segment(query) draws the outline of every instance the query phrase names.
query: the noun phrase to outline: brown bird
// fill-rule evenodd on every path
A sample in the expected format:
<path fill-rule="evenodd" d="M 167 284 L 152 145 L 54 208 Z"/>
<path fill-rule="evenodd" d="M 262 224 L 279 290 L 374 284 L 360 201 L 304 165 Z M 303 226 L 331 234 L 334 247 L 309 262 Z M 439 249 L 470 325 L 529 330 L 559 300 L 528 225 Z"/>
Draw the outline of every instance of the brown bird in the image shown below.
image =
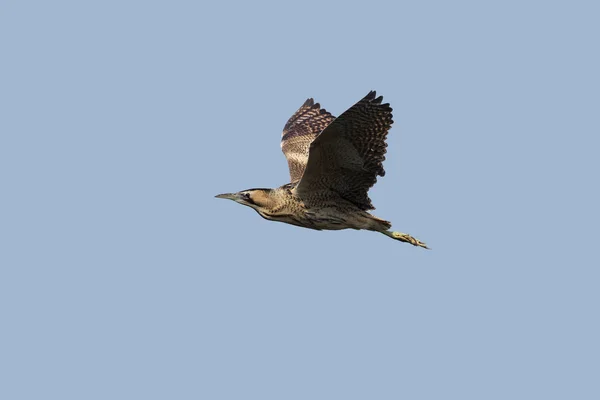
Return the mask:
<path fill-rule="evenodd" d="M 362 99 L 336 118 L 311 99 L 307 100 L 288 121 L 284 127 L 281 142 L 282 150 L 288 161 L 291 182 L 276 189 L 250 189 L 235 193 L 219 194 L 217 198 L 229 199 L 252 208 L 266 219 L 318 230 L 362 229 L 380 232 L 391 238 L 426 248 L 424 243 L 405 233 L 390 231 L 391 223 L 376 217 L 366 211 L 374 209 L 367 193 L 379 176 L 384 176 L 385 172 L 382 165 L 386 151 L 386 136 L 393 122 L 392 109 L 388 103 L 382 103 L 383 96 L 377 97 L 375 91 L 371 91 Z"/>

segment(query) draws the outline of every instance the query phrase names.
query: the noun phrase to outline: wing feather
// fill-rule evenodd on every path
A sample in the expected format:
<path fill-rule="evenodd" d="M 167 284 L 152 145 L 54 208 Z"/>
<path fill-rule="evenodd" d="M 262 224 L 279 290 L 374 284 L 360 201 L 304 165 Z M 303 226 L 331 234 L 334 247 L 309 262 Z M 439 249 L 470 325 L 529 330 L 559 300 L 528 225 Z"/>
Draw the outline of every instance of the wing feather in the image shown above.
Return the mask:
<path fill-rule="evenodd" d="M 382 104 L 383 97 L 377 97 L 376 92 L 372 90 L 368 95 L 351 107 L 326 127 L 310 145 L 308 161 L 303 175 L 294 191 L 304 200 L 329 198 L 339 196 L 353 203 L 363 210 L 374 209 L 367 192 L 375 183 L 378 176 L 384 176 L 385 172 L 382 164 L 385 159 L 387 134 L 393 122 L 392 109 L 387 103 Z"/>
<path fill-rule="evenodd" d="M 303 175 L 308 159 L 309 149 L 310 145 L 320 132 L 328 126 L 335 118 L 328 112 L 320 107 L 319 103 L 314 104 L 314 99 L 310 98 L 299 108 L 287 122 L 283 130 L 281 144 L 282 150 L 288 162 L 291 181 L 294 184 L 298 182 Z"/>

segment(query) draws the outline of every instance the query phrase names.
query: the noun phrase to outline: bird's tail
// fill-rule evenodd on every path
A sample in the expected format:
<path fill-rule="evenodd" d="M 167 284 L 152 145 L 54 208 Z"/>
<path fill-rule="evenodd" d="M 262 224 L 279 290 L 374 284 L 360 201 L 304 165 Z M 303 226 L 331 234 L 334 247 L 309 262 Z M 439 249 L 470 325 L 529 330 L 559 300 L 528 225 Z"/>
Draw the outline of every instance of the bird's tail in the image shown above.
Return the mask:
<path fill-rule="evenodd" d="M 373 214 L 368 214 L 370 220 L 369 223 L 371 225 L 368 229 L 381 232 L 381 231 L 385 231 L 390 229 L 392 225 L 391 222 L 381 219 L 372 215 Z"/>

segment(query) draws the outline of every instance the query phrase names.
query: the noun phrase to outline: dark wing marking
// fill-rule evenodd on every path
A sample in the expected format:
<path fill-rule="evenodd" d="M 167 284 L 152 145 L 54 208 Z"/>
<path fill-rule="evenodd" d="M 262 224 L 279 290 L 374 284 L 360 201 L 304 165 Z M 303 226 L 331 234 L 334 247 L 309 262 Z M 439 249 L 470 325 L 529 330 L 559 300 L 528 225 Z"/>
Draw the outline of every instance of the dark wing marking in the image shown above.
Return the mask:
<path fill-rule="evenodd" d="M 365 211 L 374 208 L 367 194 L 370 187 L 374 185 L 378 176 L 384 176 L 385 172 L 382 165 L 385 158 L 387 144 L 385 142 L 388 132 L 392 124 L 392 109 L 387 103 L 381 104 L 383 97 L 376 97 L 376 91 L 371 91 L 368 95 L 351 107 L 331 123 L 310 145 L 308 162 L 303 176 L 296 188 L 296 193 L 305 201 L 317 201 L 339 196 L 353 203 Z"/>
<path fill-rule="evenodd" d="M 310 98 L 300 107 L 288 121 L 283 130 L 281 144 L 282 151 L 287 159 L 290 173 L 291 183 L 297 183 L 303 175 L 308 158 L 309 147 L 314 138 L 336 118 L 324 109 L 321 109 L 319 103 L 314 104 L 314 99 Z"/>

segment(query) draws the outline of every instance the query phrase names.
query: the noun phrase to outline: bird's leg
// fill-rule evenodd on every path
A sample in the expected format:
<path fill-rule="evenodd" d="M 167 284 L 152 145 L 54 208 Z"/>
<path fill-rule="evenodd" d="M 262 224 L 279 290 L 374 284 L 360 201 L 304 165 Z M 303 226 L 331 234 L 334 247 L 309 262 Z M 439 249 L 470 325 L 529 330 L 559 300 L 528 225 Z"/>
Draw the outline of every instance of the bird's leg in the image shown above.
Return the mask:
<path fill-rule="evenodd" d="M 420 241 L 417 239 L 408 234 L 395 231 L 381 231 L 381 233 L 385 234 L 385 235 L 397 240 L 404 242 L 409 243 L 415 246 L 422 247 L 426 249 L 429 249 L 425 243 Z"/>

